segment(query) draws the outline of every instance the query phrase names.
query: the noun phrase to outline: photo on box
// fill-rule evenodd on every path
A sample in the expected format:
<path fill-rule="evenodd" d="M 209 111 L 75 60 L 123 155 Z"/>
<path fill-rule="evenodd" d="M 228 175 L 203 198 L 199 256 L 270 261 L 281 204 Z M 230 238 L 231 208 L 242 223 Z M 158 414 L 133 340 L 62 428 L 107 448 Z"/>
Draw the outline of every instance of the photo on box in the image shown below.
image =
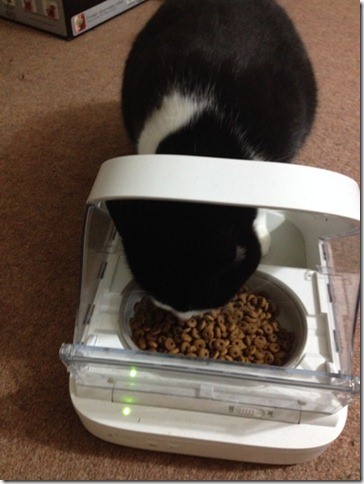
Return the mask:
<path fill-rule="evenodd" d="M 34 13 L 37 11 L 36 8 L 35 0 L 22 0 L 22 8 L 27 12 Z"/>
<path fill-rule="evenodd" d="M 86 29 L 87 28 L 86 19 L 84 13 L 80 13 L 72 18 L 72 25 L 75 32 L 76 33 L 78 33 Z"/>
<path fill-rule="evenodd" d="M 53 0 L 43 0 L 43 7 L 44 13 L 47 17 L 55 20 L 59 20 L 59 12 L 57 3 Z"/>

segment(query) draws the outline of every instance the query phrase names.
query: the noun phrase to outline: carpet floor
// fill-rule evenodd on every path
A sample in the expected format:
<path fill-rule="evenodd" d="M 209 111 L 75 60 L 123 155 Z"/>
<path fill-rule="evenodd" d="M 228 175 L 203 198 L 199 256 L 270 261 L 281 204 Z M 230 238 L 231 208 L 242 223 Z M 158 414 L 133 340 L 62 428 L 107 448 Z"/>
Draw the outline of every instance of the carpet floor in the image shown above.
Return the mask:
<path fill-rule="evenodd" d="M 86 200 L 101 163 L 111 157 L 133 153 L 120 117 L 120 90 L 124 62 L 136 34 L 161 3 L 157 0 L 148 1 L 69 42 L 31 28 L 0 19 L 1 58 L 0 67 L 0 186 L 1 194 L 0 325 L 1 393 L 0 478 L 9 480 L 360 480 L 360 408 L 358 398 L 350 407 L 346 426 L 339 438 L 316 460 L 293 466 L 271 466 L 179 455 L 117 446 L 98 439 L 85 430 L 71 405 L 68 390 L 68 375 L 58 356 L 61 343 L 72 341 L 77 306 L 83 220 Z M 296 24 L 312 59 L 319 87 L 319 105 L 314 130 L 294 162 L 334 170 L 360 181 L 360 4 L 351 0 L 279 0 Z M 359 372 L 359 344 L 357 340 L 354 367 Z"/>

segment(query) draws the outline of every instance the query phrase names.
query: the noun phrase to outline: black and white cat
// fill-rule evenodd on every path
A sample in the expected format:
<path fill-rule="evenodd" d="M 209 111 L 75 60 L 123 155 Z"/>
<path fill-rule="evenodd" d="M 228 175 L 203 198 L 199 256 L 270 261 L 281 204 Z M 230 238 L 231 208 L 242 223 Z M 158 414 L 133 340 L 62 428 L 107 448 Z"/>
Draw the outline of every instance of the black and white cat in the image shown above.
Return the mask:
<path fill-rule="evenodd" d="M 122 103 L 125 126 L 139 154 L 163 153 L 252 160 L 290 162 L 310 131 L 316 108 L 316 86 L 313 71 L 305 49 L 291 21 L 281 7 L 273 0 L 166 0 L 137 37 L 127 60 L 123 79 Z M 160 306 L 170 308 L 185 318 L 192 313 L 222 305 L 235 294 L 257 267 L 263 254 L 269 249 L 269 235 L 256 208 L 160 201 L 117 200 L 106 203 L 122 239 L 128 263 L 136 280 Z"/>

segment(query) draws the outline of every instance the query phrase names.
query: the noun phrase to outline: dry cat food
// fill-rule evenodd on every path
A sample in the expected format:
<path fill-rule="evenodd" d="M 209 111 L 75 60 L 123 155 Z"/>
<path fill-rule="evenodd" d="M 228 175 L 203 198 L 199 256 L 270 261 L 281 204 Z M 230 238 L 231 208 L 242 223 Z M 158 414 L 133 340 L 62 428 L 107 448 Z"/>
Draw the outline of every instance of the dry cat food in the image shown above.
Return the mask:
<path fill-rule="evenodd" d="M 245 286 L 227 304 L 217 309 L 208 311 L 200 316 L 195 316 L 185 321 L 180 320 L 173 314 L 154 305 L 148 297 L 144 297 L 134 305 L 134 315 L 130 321 L 131 334 L 133 342 L 141 349 L 151 351 L 191 357 L 208 358 L 232 361 L 273 365 L 280 366 L 284 365 L 290 355 L 294 338 L 294 333 L 282 328 L 275 317 L 277 311 L 274 304 L 261 295 L 250 292 Z"/>

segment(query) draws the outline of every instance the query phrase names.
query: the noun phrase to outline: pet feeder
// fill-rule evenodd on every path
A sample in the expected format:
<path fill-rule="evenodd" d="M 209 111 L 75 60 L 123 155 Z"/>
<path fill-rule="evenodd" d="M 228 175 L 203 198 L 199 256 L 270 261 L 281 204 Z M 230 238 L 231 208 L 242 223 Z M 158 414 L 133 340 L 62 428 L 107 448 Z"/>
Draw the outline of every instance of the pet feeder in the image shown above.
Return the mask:
<path fill-rule="evenodd" d="M 81 291 L 73 344 L 62 344 L 60 355 L 70 374 L 70 393 L 73 404 L 84 426 L 93 434 L 109 442 L 139 448 L 226 459 L 274 464 L 294 464 L 317 457 L 339 436 L 345 425 L 348 405 L 359 392 L 359 379 L 352 374 L 352 353 L 359 298 L 359 259 L 360 209 L 359 188 L 355 181 L 340 174 L 312 167 L 265 162 L 169 155 L 137 155 L 112 159 L 102 165 L 88 200 L 85 224 Z M 297 331 L 296 357 L 283 367 L 186 358 L 138 350 L 131 342 L 127 326 L 133 302 L 140 296 L 127 266 L 121 241 L 107 210 L 105 201 L 117 198 L 166 200 L 265 207 L 272 244 L 250 282 L 258 292 L 262 287 L 284 310 L 284 320 Z"/>

